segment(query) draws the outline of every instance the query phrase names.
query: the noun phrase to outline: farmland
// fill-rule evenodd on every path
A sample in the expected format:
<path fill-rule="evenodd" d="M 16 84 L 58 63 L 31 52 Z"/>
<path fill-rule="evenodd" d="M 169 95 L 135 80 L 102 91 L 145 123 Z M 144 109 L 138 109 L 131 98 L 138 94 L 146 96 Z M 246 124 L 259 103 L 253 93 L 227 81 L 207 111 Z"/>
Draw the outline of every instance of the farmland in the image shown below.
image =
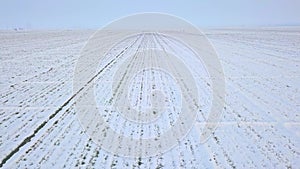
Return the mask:
<path fill-rule="evenodd" d="M 106 107 L 108 96 L 112 94 L 105 80 L 112 77 L 126 57 L 117 58 L 118 52 L 123 51 L 127 44 L 131 46 L 122 55 L 132 55 L 141 48 L 167 50 L 175 55 L 179 53 L 182 58 L 198 76 L 195 80 L 198 87 L 200 106 L 194 126 L 188 134 L 173 148 L 161 154 L 144 158 L 132 158 L 119 156 L 103 150 L 86 134 L 77 117 L 74 104 L 86 93 L 74 91 L 73 80 L 74 72 L 81 50 L 95 30 L 4 31 L 0 31 L 0 153 L 1 168 L 46 168 L 103 167 L 116 168 L 263 168 L 297 168 L 300 164 L 300 27 L 277 27 L 275 28 L 231 29 L 205 30 L 204 32 L 216 51 L 222 65 L 225 79 L 225 103 L 218 127 L 204 144 L 199 143 L 199 134 L 201 130 L 201 125 L 208 115 L 211 102 L 209 79 L 204 67 L 188 57 L 190 53 L 184 49 L 171 39 L 154 34 L 147 34 L 135 37 L 117 45 L 105 62 L 99 63 L 99 69 L 110 62 L 109 58 L 117 57 L 114 61 L 115 67 L 109 65 L 95 80 L 95 99 L 98 105 Z M 148 105 L 151 99 L 147 89 L 154 86 L 165 91 L 165 95 L 170 101 L 165 103 L 167 113 L 162 113 L 156 122 L 161 126 L 150 125 L 141 132 L 140 128 L 145 127 L 140 125 L 130 125 L 113 111 L 101 111 L 111 126 L 121 134 L 136 137 L 151 137 L 163 134 L 165 130 L 171 126 L 180 113 L 176 106 L 180 105 L 179 97 L 190 97 L 179 93 L 179 86 L 173 81 L 172 77 L 159 71 L 145 71 L 127 82 L 132 82 L 129 96 L 131 103 L 138 109 L 140 105 Z M 149 63 L 149 58 L 155 63 L 162 61 L 157 58 L 160 53 L 147 56 L 137 55 L 134 60 L 140 64 Z M 138 64 L 127 67 L 126 71 L 136 70 Z"/>

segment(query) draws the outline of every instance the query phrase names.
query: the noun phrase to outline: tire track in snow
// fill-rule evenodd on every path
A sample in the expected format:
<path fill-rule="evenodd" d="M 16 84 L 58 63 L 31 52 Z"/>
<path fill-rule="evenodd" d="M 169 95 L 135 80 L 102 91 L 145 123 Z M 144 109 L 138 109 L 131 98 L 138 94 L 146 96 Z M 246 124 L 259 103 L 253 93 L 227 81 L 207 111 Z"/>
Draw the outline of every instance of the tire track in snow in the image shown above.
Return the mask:
<path fill-rule="evenodd" d="M 102 69 L 98 72 L 82 87 L 65 102 L 52 114 L 51 114 L 47 120 L 42 123 L 34 130 L 32 134 L 28 136 L 14 149 L 7 155 L 2 160 L 0 164 L 0 167 L 4 167 L 2 166 L 15 154 L 25 145 L 30 142 L 33 137 L 35 137 L 36 134 L 52 119 L 67 105 L 82 91 L 83 91 L 85 87 L 90 85 L 90 83 L 104 71 L 109 65 L 117 60 L 125 51 L 136 43 L 140 37 L 138 37 L 135 42 L 131 44 L 127 47 L 120 53 L 110 62 L 106 65 L 105 65 L 103 69 Z"/>

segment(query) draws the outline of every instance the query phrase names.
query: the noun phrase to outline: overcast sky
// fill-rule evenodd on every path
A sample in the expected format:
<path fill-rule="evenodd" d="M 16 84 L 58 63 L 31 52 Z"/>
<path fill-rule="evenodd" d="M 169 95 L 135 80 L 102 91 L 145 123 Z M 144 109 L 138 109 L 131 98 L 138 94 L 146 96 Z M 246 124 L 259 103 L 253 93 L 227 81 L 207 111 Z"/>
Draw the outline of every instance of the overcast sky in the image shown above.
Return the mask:
<path fill-rule="evenodd" d="M 19 27 L 33 29 L 77 28 L 99 28 L 110 22 L 123 16 L 141 12 L 160 12 L 167 13 L 184 18 L 195 25 L 202 27 L 258 26 L 277 25 L 300 25 L 300 0 L 210 0 L 117 0 L 84 0 L 80 1 L 72 0 L 0 0 L 0 29 L 9 29 Z"/>

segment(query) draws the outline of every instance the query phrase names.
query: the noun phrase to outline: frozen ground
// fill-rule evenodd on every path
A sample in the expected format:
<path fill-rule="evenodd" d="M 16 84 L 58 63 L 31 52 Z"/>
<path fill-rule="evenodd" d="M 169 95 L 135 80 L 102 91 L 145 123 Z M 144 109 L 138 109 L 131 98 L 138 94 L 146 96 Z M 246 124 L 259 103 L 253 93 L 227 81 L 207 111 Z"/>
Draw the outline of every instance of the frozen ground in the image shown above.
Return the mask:
<path fill-rule="evenodd" d="M 117 156 L 100 149 L 84 132 L 77 119 L 74 109 L 74 104 L 83 92 L 74 97 L 72 89 L 72 80 L 74 68 L 81 49 L 94 31 L 90 30 L 38 31 L 19 32 L 5 31 L 0 32 L 0 159 L 2 168 L 72 168 L 76 167 L 101 168 L 105 167 L 114 168 L 230 168 L 299 168 L 300 164 L 300 47 L 300 28 L 284 28 L 205 30 L 205 33 L 213 44 L 220 58 L 224 71 L 226 83 L 226 103 L 219 126 L 210 139 L 204 144 L 199 144 L 199 134 L 196 125 L 183 141 L 170 151 L 155 157 L 131 159 Z M 148 35 L 136 41 L 128 50 L 129 53 L 139 46 L 147 48 L 158 47 L 167 48 L 171 51 L 178 48 L 176 43 L 155 35 Z M 207 79 L 200 79 L 196 81 L 200 87 L 202 102 L 201 115 L 206 116 L 210 99 Z M 118 125 L 126 122 L 116 120 L 115 114 L 109 114 L 106 118 L 120 132 L 125 135 L 132 134 L 135 138 L 143 135 L 139 130 L 124 128 Z M 141 84 L 149 83 L 140 79 L 144 76 L 137 76 L 136 80 L 132 86 L 132 98 L 140 97 L 145 98 L 146 89 L 140 89 Z M 175 89 L 165 88 L 177 96 L 176 87 L 169 79 L 157 79 L 158 87 L 174 86 Z M 96 86 L 96 96 L 101 102 L 109 90 L 102 87 Z M 164 125 L 160 128 L 149 126 L 148 137 L 164 132 Z M 166 126 L 178 117 L 174 109 L 173 115 L 163 116 L 167 121 Z M 146 104 L 148 100 L 136 101 L 132 99 L 132 105 Z M 124 48 L 121 43 L 114 52 Z M 99 76 L 98 81 L 104 80 L 106 76 Z M 153 77 L 160 77 L 155 72 Z M 199 116 L 198 121 L 204 120 Z M 146 73 L 146 77 L 152 76 Z M 129 40 L 127 44 L 133 42 Z"/>

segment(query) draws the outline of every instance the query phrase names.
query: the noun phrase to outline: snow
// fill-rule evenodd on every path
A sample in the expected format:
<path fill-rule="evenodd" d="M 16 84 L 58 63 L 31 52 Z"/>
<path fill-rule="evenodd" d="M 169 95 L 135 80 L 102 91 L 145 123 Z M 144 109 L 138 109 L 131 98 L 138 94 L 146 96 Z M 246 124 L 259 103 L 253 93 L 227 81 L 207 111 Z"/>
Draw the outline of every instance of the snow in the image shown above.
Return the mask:
<path fill-rule="evenodd" d="M 112 168 L 239 168 L 297 168 L 300 164 L 300 68 L 300 28 L 283 28 L 232 29 L 206 30 L 204 31 L 217 52 L 224 71 L 226 86 L 225 107 L 218 127 L 209 140 L 203 144 L 198 141 L 202 126 L 202 122 L 208 114 L 211 101 L 211 92 L 207 84 L 209 80 L 203 67 L 192 59 L 184 57 L 188 52 L 180 48 L 176 42 L 162 37 L 154 42 L 152 35 L 148 35 L 142 43 L 145 48 L 156 48 L 158 42 L 168 41 L 168 44 L 163 44 L 167 49 L 182 58 L 199 76 L 196 81 L 200 97 L 201 113 L 199 111 L 195 125 L 185 138 L 176 146 L 163 154 L 145 158 L 131 158 L 114 155 L 100 148 L 84 131 L 77 118 L 74 105 L 85 93 L 80 93 L 73 98 L 73 73 L 82 48 L 94 32 L 90 30 L 20 31 L 0 31 L 0 159 L 2 168 L 51 168 L 72 168 L 76 167 L 101 168 L 107 167 Z M 163 125 L 159 128 L 155 125 L 142 126 L 138 125 L 128 126 L 127 122 L 114 113 L 108 114 L 106 118 L 117 132 L 135 137 L 151 137 L 164 132 L 178 116 L 176 109 L 169 108 L 170 114 L 162 114 L 162 120 L 157 122 Z M 144 77 L 140 74 L 132 80 L 130 98 L 138 98 L 140 91 L 138 87 L 143 83 L 145 87 L 142 91 L 143 100 L 131 100 L 132 106 L 149 105 L 150 99 L 147 95 L 147 87 L 151 89 L 150 81 L 157 84 L 157 88 L 166 88 L 166 97 L 174 97 L 172 103 L 179 105 L 178 87 L 170 78 L 141 81 Z M 103 82 L 118 70 L 111 67 L 109 72 L 97 79 L 95 88 L 98 104 L 103 104 L 110 92 L 108 83 Z M 109 58 L 124 48 L 124 44 L 118 44 L 115 51 L 111 53 L 99 68 L 109 62 Z M 135 50 L 135 45 L 126 53 L 130 56 Z M 143 73 L 147 77 L 151 77 L 151 71 Z M 159 72 L 155 72 L 153 77 L 159 77 Z M 143 126 L 145 136 L 139 131 Z M 122 57 L 116 64 L 121 64 Z M 173 95 L 169 95 L 170 91 L 174 91 Z"/>

